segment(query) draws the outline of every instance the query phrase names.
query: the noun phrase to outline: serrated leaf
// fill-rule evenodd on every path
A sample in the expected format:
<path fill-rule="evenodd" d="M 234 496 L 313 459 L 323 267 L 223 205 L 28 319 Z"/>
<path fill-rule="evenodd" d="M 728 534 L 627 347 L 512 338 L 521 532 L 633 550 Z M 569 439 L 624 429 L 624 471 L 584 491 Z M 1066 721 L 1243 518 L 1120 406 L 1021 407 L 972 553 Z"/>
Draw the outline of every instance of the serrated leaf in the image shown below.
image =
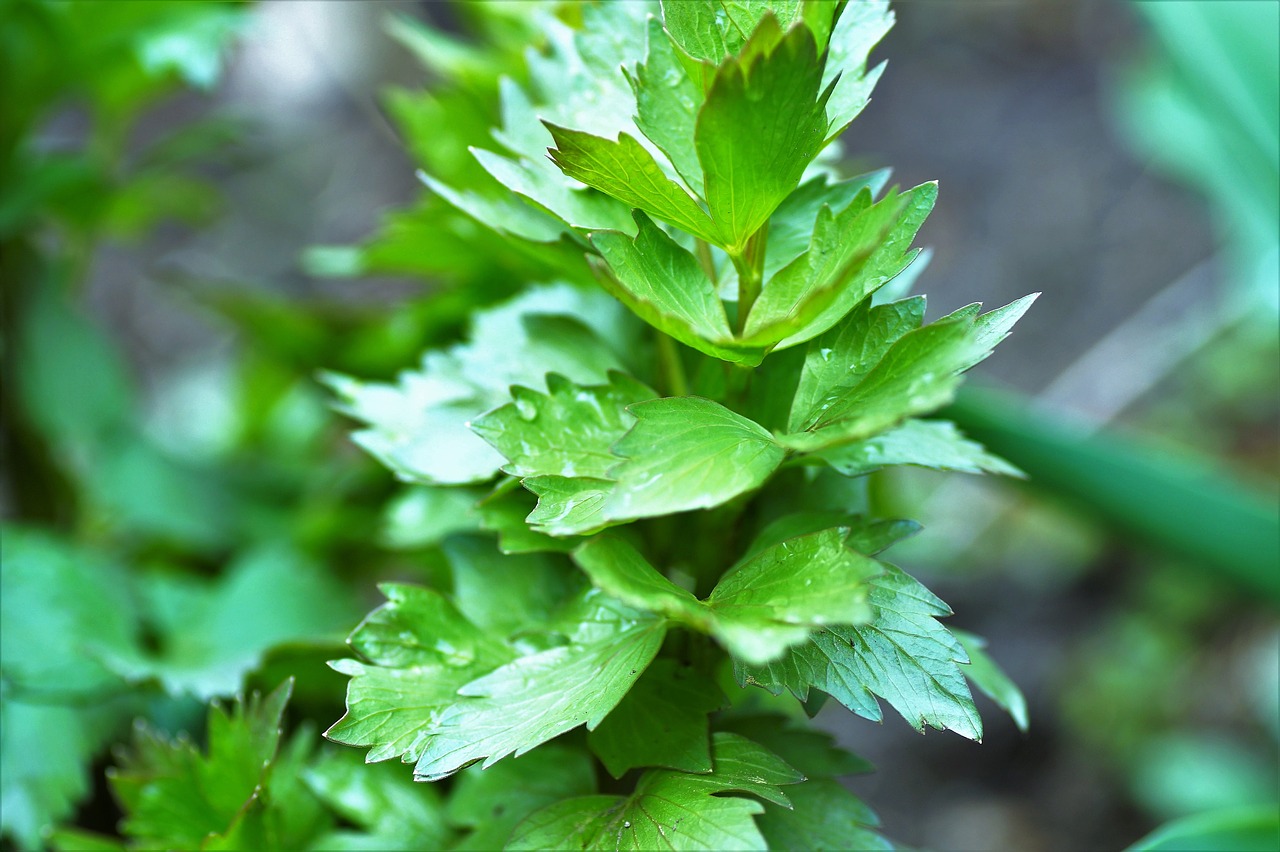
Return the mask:
<path fill-rule="evenodd" d="M 798 783 L 803 777 L 762 747 L 733 734 L 719 733 L 713 737 L 713 773 L 694 775 L 668 770 L 651 770 L 643 774 L 631 796 L 591 796 L 565 800 L 535 813 L 518 826 L 506 849 L 517 850 L 560 848 L 608 850 L 663 848 L 681 850 L 762 850 L 767 847 L 752 818 L 763 811 L 763 805 L 752 799 L 715 795 L 730 792 L 758 795 L 776 801 L 788 801 L 777 786 Z"/>
<path fill-rule="evenodd" d="M 698 83 L 684 71 L 674 46 L 659 20 L 652 18 L 648 21 L 646 58 L 629 78 L 636 101 L 636 124 L 639 130 L 664 153 L 690 189 L 699 196 L 703 190 L 701 168 L 692 145 L 697 114 L 703 102 L 703 93 Z"/>
<path fill-rule="evenodd" d="M 604 516 L 609 520 L 634 519 L 716 506 L 762 485 L 786 455 L 766 429 L 712 401 L 696 397 L 655 399 L 630 407 L 638 422 L 614 448 L 615 454 L 626 459 L 611 472 L 617 484 L 605 507 Z"/>
<path fill-rule="evenodd" d="M 590 240 L 608 266 L 596 265 L 603 286 L 644 321 L 687 345 L 714 357 L 739 363 L 756 364 L 763 358 L 763 350 L 735 350 L 725 310 L 714 287 L 693 255 L 668 236 L 641 211 L 635 211 L 638 234 L 633 238 L 615 230 L 593 233 Z"/>
<path fill-rule="evenodd" d="M 973 685 L 1010 715 L 1020 730 L 1026 733 L 1029 723 L 1026 700 L 1016 685 L 999 667 L 985 651 L 986 642 L 980 637 L 965 631 L 953 630 L 969 658 L 969 665 L 964 669 L 964 673 Z"/>
<path fill-rule="evenodd" d="M 863 556 L 873 556 L 900 540 L 920 531 L 920 524 L 909 520 L 873 519 L 839 510 L 802 510 L 785 515 L 768 524 L 753 540 L 744 558 L 749 558 L 787 540 L 837 527 L 846 529 L 845 547 Z"/>
<path fill-rule="evenodd" d="M 871 51 L 891 29 L 895 21 L 894 13 L 890 10 L 888 0 L 872 0 L 868 2 L 847 3 L 843 7 L 831 33 L 822 84 L 825 87 L 834 83 L 834 88 L 826 106 L 826 114 L 829 126 L 828 138 L 832 138 L 842 132 L 868 103 L 870 94 L 883 70 L 884 62 L 868 72 L 867 59 Z"/>
<path fill-rule="evenodd" d="M 893 189 L 877 203 L 871 205 L 869 188 L 838 213 L 826 206 L 819 208 L 808 249 L 768 280 L 748 319 L 744 334 L 745 342 L 786 340 L 790 346 L 820 334 L 911 263 L 910 243 L 936 199 L 936 184 L 925 184 L 899 196 Z"/>
<path fill-rule="evenodd" d="M 859 476 L 893 465 L 912 465 L 942 470 L 979 474 L 990 473 L 1021 477 L 1023 473 L 1004 460 L 991 454 L 979 444 L 966 438 L 949 421 L 927 420 L 908 420 L 901 426 L 866 440 L 814 454 L 845 476 Z"/>
<path fill-rule="evenodd" d="M 938 729 L 949 729 L 975 741 L 981 738 L 982 726 L 960 666 L 969 660 L 957 639 L 934 619 L 951 613 L 949 608 L 908 575 L 886 564 L 886 573 L 872 581 L 873 620 L 865 626 L 833 627 L 813 633 L 806 642 L 790 650 L 779 661 L 760 667 L 735 665 L 739 683 L 761 685 L 778 695 L 785 687 L 803 701 L 812 686 L 824 691 L 857 714 L 878 722 L 883 715 L 875 695 L 887 701 L 919 731 L 927 724 Z"/>
<path fill-rule="evenodd" d="M 335 670 L 352 677 L 347 689 L 347 713 L 324 734 L 331 740 L 349 745 L 369 747 L 368 761 L 373 762 L 404 756 L 405 762 L 416 761 L 441 712 L 456 701 L 458 688 L 515 657 L 514 651 L 477 628 L 439 593 L 420 587 L 385 583 L 381 588 L 389 601 L 371 613 L 352 635 L 350 645 L 370 660 L 370 665 L 346 658 L 330 664 Z"/>
<path fill-rule="evenodd" d="M 925 298 L 918 296 L 887 304 L 873 306 L 869 301 L 861 303 L 839 324 L 810 343 L 792 405 L 788 428 L 793 433 L 801 431 L 810 425 L 848 388 L 856 387 L 896 341 L 909 332 L 922 326 L 925 308 Z"/>
<path fill-rule="evenodd" d="M 505 472 L 519 477 L 554 476 L 605 479 L 620 459 L 609 450 L 632 426 L 636 419 L 625 409 L 630 404 L 654 398 L 656 393 L 641 383 L 621 373 L 612 372 L 606 385 L 579 385 L 557 374 L 549 374 L 546 379 L 547 393 L 517 386 L 511 389 L 512 401 L 473 422 L 470 428 L 506 457 Z"/>
<path fill-rule="evenodd" d="M 662 614 L 717 637 L 735 656 L 759 664 L 778 657 L 787 647 L 804 641 L 811 629 L 830 623 L 860 623 L 870 618 L 867 579 L 879 573 L 879 564 L 842 546 L 847 530 L 833 529 L 787 539 L 739 562 L 726 573 L 706 601 L 701 601 L 660 574 L 630 544 L 610 536 L 595 537 L 574 551 L 574 559 L 598 588 L 636 607 Z"/>
<path fill-rule="evenodd" d="M 979 317 L 976 305 L 962 309 L 934 323 L 902 334 L 883 352 L 883 356 L 865 374 L 857 375 L 866 360 L 863 346 L 854 345 L 830 350 L 816 340 L 810 351 L 819 360 L 832 361 L 832 367 L 822 369 L 823 376 L 843 382 L 839 369 L 843 364 L 856 376 L 856 384 L 807 386 L 820 401 L 798 421 L 812 423 L 804 432 L 780 437 L 780 442 L 793 449 L 809 451 L 865 439 L 914 415 L 926 413 L 949 402 L 960 382 L 959 374 L 988 356 L 993 346 L 1007 335 L 1009 328 L 1034 300 L 1033 295 Z M 851 318 L 843 333 L 861 322 L 857 316 Z M 802 374 L 801 388 L 807 388 Z M 872 312 L 891 307 L 872 308 Z"/>
<path fill-rule="evenodd" d="M 649 215 L 670 223 L 704 241 L 718 242 L 715 224 L 694 198 L 666 175 L 652 154 L 633 137 L 625 133 L 620 134 L 616 141 L 548 124 L 556 146 L 548 152 L 552 161 L 567 175 L 624 203 L 629 207 L 642 209 Z"/>
<path fill-rule="evenodd" d="M 697 119 L 694 142 L 704 174 L 704 199 L 720 233 L 720 245 L 732 254 L 741 254 L 746 244 L 791 191 L 795 189 L 806 167 L 821 150 L 826 136 L 825 96 L 820 97 L 821 68 L 812 31 L 803 25 L 792 28 L 775 46 L 756 53 L 750 41 L 772 38 L 767 27 L 761 26 L 743 48 L 744 59 L 730 58 L 719 66 Z"/>
<path fill-rule="evenodd" d="M 503 458 L 468 428 L 468 421 L 507 401 L 510 385 L 540 386 L 548 372 L 559 373 L 585 385 L 606 381 L 608 370 L 620 368 L 617 358 L 596 332 L 574 316 L 589 319 L 605 313 L 597 302 L 608 297 L 589 295 L 566 285 L 536 288 L 502 305 L 475 315 L 469 341 L 442 351 L 427 352 L 418 371 L 402 373 L 397 385 L 365 383 L 346 377 L 329 375 L 328 381 L 342 401 L 342 410 L 369 425 L 352 438 L 403 479 L 430 484 L 469 484 L 493 478 Z"/>
<path fill-rule="evenodd" d="M 726 698 L 713 681 L 671 659 L 656 660 L 621 702 L 587 738 L 591 749 L 616 779 L 634 767 L 658 767 L 696 773 L 712 772 L 708 714 L 722 706 Z"/>
<path fill-rule="evenodd" d="M 873 294 L 881 287 L 892 287 L 897 278 L 916 268 L 915 259 L 920 253 L 911 249 L 911 242 L 936 203 L 937 183 L 928 183 L 916 187 L 898 197 L 905 204 L 885 233 L 884 238 L 853 271 L 857 285 L 838 290 L 835 299 L 798 331 L 778 344 L 779 348 L 788 348 L 808 341 L 837 325 L 858 303 L 868 291 Z"/>
<path fill-rule="evenodd" d="M 146 848 L 206 848 L 235 831 L 244 811 L 258 798 L 279 745 L 283 712 L 293 686 L 290 680 L 265 697 L 256 694 L 236 703 L 230 712 L 215 704 L 211 709 L 208 722 L 207 753 L 202 754 L 187 740 L 172 742 L 145 727 L 138 730 L 132 751 L 122 756 L 118 769 L 108 778 L 127 815 L 120 829 Z"/>
<path fill-rule="evenodd" d="M 518 658 L 457 690 L 461 697 L 440 712 L 414 768 L 416 779 L 437 780 L 483 758 L 487 767 L 513 752 L 518 755 L 581 724 L 593 730 L 622 698 L 656 654 L 665 633 L 665 622 L 604 597 L 593 590 L 580 599 L 566 617 L 568 644 Z"/>
<path fill-rule="evenodd" d="M 590 758 L 584 751 L 555 744 L 547 744 L 517 759 L 503 761 L 487 769 L 474 766 L 459 773 L 448 802 L 447 816 L 452 825 L 472 830 L 453 848 L 483 852 L 503 848 L 515 827 L 531 813 L 562 799 L 590 794 L 595 790 L 595 771 Z"/>
<path fill-rule="evenodd" d="M 770 218 L 767 239 L 767 249 L 762 279 L 769 281 L 781 269 L 793 261 L 810 246 L 816 219 L 823 206 L 829 207 L 835 215 L 844 212 L 862 189 L 867 189 L 873 197 L 882 191 L 889 178 L 890 170 L 883 169 L 832 183 L 827 175 L 819 175 L 803 183 L 781 203 Z"/>

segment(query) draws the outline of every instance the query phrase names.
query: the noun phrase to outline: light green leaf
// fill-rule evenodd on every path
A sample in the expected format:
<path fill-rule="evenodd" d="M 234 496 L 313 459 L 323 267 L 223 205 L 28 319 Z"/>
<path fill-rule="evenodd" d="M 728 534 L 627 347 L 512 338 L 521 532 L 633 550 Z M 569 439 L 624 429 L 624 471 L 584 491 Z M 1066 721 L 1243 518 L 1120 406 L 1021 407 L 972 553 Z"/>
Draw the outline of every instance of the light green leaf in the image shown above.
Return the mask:
<path fill-rule="evenodd" d="M 554 538 L 539 530 L 534 530 L 526 520 L 535 509 L 537 497 L 520 486 L 520 481 L 514 478 L 505 478 L 477 507 L 481 520 L 482 529 L 498 533 L 498 549 L 505 554 L 518 554 L 544 552 L 567 552 L 575 546 L 571 539 L 564 538 Z"/>
<path fill-rule="evenodd" d="M 765 17 L 773 14 L 778 32 L 789 26 L 799 15 L 801 4 L 798 0 L 732 0 L 725 2 L 718 0 L 665 0 L 662 4 L 663 21 L 674 42 L 692 57 L 718 66 L 729 55 L 738 54 Z"/>
<path fill-rule="evenodd" d="M 979 636 L 960 630 L 952 630 L 969 657 L 970 664 L 963 671 L 972 684 L 1011 716 L 1019 729 L 1025 732 L 1028 728 L 1029 722 L 1025 698 L 1014 682 L 1001 670 L 985 651 L 986 642 Z"/>
<path fill-rule="evenodd" d="M 899 427 L 866 440 L 817 453 L 814 457 L 822 460 L 845 476 L 859 476 L 892 465 L 914 465 L 935 469 L 979 474 L 990 473 L 1021 477 L 1021 471 L 985 450 L 981 445 L 967 439 L 949 421 L 927 420 L 908 420 Z"/>
<path fill-rule="evenodd" d="M 901 570 L 885 565 L 886 573 L 872 581 L 873 620 L 865 626 L 833 627 L 813 633 L 807 642 L 787 652 L 781 660 L 758 668 L 736 664 L 739 683 L 760 685 L 777 695 L 785 688 L 804 701 L 811 686 L 824 691 L 857 714 L 878 722 L 883 716 L 875 695 L 887 701 L 919 731 L 927 724 L 938 729 L 950 729 L 970 739 L 981 739 L 982 726 L 960 666 L 969 660 L 958 640 L 934 619 L 951 613 L 949 608 Z"/>
<path fill-rule="evenodd" d="M 370 747 L 367 759 L 370 763 L 401 756 L 408 762 L 417 760 L 442 711 L 456 701 L 458 688 L 515 657 L 514 652 L 476 627 L 439 593 L 420 587 L 384 583 L 380 588 L 389 600 L 366 618 L 349 639 L 353 648 L 371 661 L 367 664 L 348 659 L 330 663 L 335 670 L 349 676 L 346 714 L 324 734 L 328 739 L 348 745 Z"/>
<path fill-rule="evenodd" d="M 566 618 L 568 644 L 519 658 L 461 687 L 456 698 L 434 718 L 429 738 L 424 743 L 413 774 L 420 780 L 437 780 L 481 759 L 488 766 L 514 752 L 517 756 L 581 724 L 593 729 L 615 707 L 657 653 L 665 633 L 665 622 L 591 591 L 578 601 Z"/>
<path fill-rule="evenodd" d="M 595 770 L 589 755 L 580 749 L 553 744 L 547 744 L 517 759 L 502 761 L 486 770 L 476 765 L 459 773 L 448 802 L 447 817 L 455 826 L 472 830 L 454 849 L 487 852 L 504 847 L 516 826 L 531 813 L 566 798 L 587 795 L 595 790 Z"/>
<path fill-rule="evenodd" d="M 759 746 L 734 734 L 718 733 L 713 738 L 713 773 L 694 775 L 668 770 L 651 770 L 643 774 L 631 796 L 590 796 L 562 801 L 531 815 L 517 829 L 506 848 L 513 850 L 555 849 L 614 850 L 659 848 L 681 850 L 763 850 L 767 848 L 752 818 L 763 811 L 763 805 L 752 799 L 715 795 L 719 793 L 746 793 L 786 802 L 779 785 L 795 784 L 803 778 L 775 756 Z"/>
<path fill-rule="evenodd" d="M 872 368 L 858 376 L 864 361 L 864 347 L 855 344 L 824 354 L 822 340 L 810 345 L 816 360 L 829 359 L 835 369 L 824 368 L 821 373 L 840 382 L 839 366 L 848 364 L 857 384 L 807 387 L 820 400 L 800 421 L 813 423 L 805 432 L 779 438 L 784 445 L 802 451 L 820 449 L 864 439 L 915 415 L 926 413 L 949 402 L 960 382 L 959 374 L 986 357 L 1035 298 L 1031 296 L 979 317 L 976 305 L 965 308 L 927 326 L 910 331 L 897 338 Z M 856 316 L 850 319 L 850 327 L 860 322 Z M 800 387 L 807 386 L 803 375 Z"/>
<path fill-rule="evenodd" d="M 403 490 L 386 505 L 378 540 L 383 546 L 397 550 L 424 548 L 438 544 L 451 535 L 478 530 L 480 521 L 475 506 L 484 493 L 471 489 L 431 486 L 414 486 Z"/>
<path fill-rule="evenodd" d="M 870 620 L 867 580 L 881 571 L 878 563 L 843 547 L 846 529 L 833 529 L 785 540 L 743 560 L 727 572 L 705 602 L 663 577 L 630 544 L 609 535 L 593 538 L 574 551 L 574 559 L 599 589 L 633 606 L 655 612 L 717 637 L 735 656 L 759 664 L 778 657 L 788 647 L 805 640 L 811 629 L 834 623 L 852 624 Z"/>
<path fill-rule="evenodd" d="M 716 506 L 762 485 L 783 460 L 784 452 L 766 429 L 710 400 L 694 397 L 654 399 L 631 407 L 638 421 L 629 433 L 613 447 L 615 454 L 627 459 L 612 471 L 617 486 L 606 504 L 604 514 L 608 520 L 636 519 Z"/>
<path fill-rule="evenodd" d="M 616 357 L 598 334 L 574 316 L 596 322 L 597 327 L 610 320 L 599 302 L 608 296 L 588 294 L 565 285 L 532 289 L 507 303 L 476 315 L 468 342 L 424 355 L 420 370 L 402 373 L 397 385 L 365 383 L 347 377 L 331 375 L 326 379 L 342 401 L 342 410 L 370 427 L 354 434 L 353 439 L 403 479 L 430 484 L 469 484 L 493 478 L 503 461 L 501 456 L 468 428 L 468 421 L 509 400 L 509 385 L 541 386 L 547 372 L 559 373 L 584 384 L 604 382 L 609 370 L 621 367 Z"/>
<path fill-rule="evenodd" d="M 612 372 L 607 385 L 578 385 L 553 372 L 546 378 L 547 394 L 519 386 L 511 389 L 512 401 L 471 423 L 471 428 L 508 459 L 504 471 L 515 476 L 532 477 L 547 475 L 604 479 L 620 460 L 609 448 L 630 429 L 636 419 L 626 411 L 627 405 L 656 397 L 656 393 L 641 383 L 621 373 Z"/>
<path fill-rule="evenodd" d="M 763 357 L 762 349 L 735 349 L 726 313 L 713 285 L 693 255 L 669 237 L 642 212 L 635 211 L 638 235 L 633 239 L 620 232 L 603 231 L 592 234 L 591 240 L 607 266 L 595 264 L 602 285 L 644 321 L 682 342 L 711 356 L 738 363 L 757 364 Z"/>
<path fill-rule="evenodd" d="M 815 221 L 821 209 L 826 205 L 837 215 L 843 213 L 862 189 L 867 188 L 873 197 L 882 191 L 889 178 L 890 170 L 882 169 L 845 180 L 831 183 L 827 175 L 819 175 L 803 183 L 784 200 L 770 217 L 763 279 L 768 282 L 777 272 L 800 256 L 811 244 Z"/>
<path fill-rule="evenodd" d="M 848 388 L 856 387 L 896 341 L 910 331 L 920 327 L 924 317 L 925 298 L 918 296 L 883 305 L 872 306 L 869 300 L 860 304 L 841 323 L 810 343 L 792 405 L 788 429 L 797 433 L 810 425 Z"/>
<path fill-rule="evenodd" d="M 741 254 L 748 240 L 766 221 L 786 196 L 795 189 L 804 171 L 824 145 L 827 125 L 824 113 L 825 97 L 818 97 L 822 70 L 811 29 L 799 25 L 788 32 L 775 46 L 758 53 L 749 42 L 743 49 L 746 60 L 729 59 L 718 68 L 696 123 L 695 145 L 704 175 L 704 193 L 708 208 L 720 231 L 720 245 L 732 254 Z M 770 38 L 768 27 L 759 28 L 752 40 Z"/>
<path fill-rule="evenodd" d="M 836 298 L 797 332 L 781 342 L 778 348 L 787 348 L 807 341 L 835 326 L 857 305 L 865 293 L 872 293 L 885 286 L 892 287 L 898 278 L 917 268 L 915 259 L 920 252 L 911 250 L 911 242 L 936 203 L 937 183 L 928 183 L 916 187 L 898 197 L 905 204 L 885 233 L 882 241 L 852 272 L 857 285 L 838 290 Z M 855 222 L 854 231 L 860 226 Z"/>
<path fill-rule="evenodd" d="M 659 767 L 697 773 L 712 771 L 708 714 L 722 707 L 725 697 L 713 681 L 671 659 L 662 658 L 656 660 L 621 702 L 587 738 L 591 749 L 616 779 L 634 767 Z"/>
<path fill-rule="evenodd" d="M 895 17 L 887 0 L 872 0 L 845 4 L 831 34 L 822 83 L 824 88 L 834 82 L 835 86 L 825 108 L 829 127 L 828 138 L 838 136 L 868 103 L 870 94 L 883 70 L 884 62 L 868 72 L 867 67 L 868 55 L 894 25 Z"/>
<path fill-rule="evenodd" d="M 565 174 L 615 198 L 632 208 L 638 208 L 705 241 L 717 242 L 715 224 L 692 196 L 665 174 L 651 153 L 631 136 L 623 132 L 615 141 L 548 124 L 556 145 L 548 154 Z"/>
<path fill-rule="evenodd" d="M 629 78 L 636 101 L 636 124 L 639 130 L 664 153 L 690 189 L 696 194 L 702 193 L 702 170 L 691 142 L 694 135 L 697 114 L 703 102 L 703 93 L 698 83 L 683 70 L 676 49 L 659 21 L 655 17 L 648 22 L 646 59 Z"/>
<path fill-rule="evenodd" d="M 936 197 L 936 184 L 925 184 L 899 196 L 893 189 L 878 203 L 870 204 L 869 188 L 838 214 L 827 207 L 819 208 L 808 249 L 769 280 L 753 307 L 744 332 L 744 342 L 785 341 L 791 346 L 824 332 L 860 302 L 907 267 L 915 256 L 907 250 Z"/>
<path fill-rule="evenodd" d="M 1133 845 L 1125 852 L 1269 852 L 1280 844 L 1280 817 L 1270 805 L 1212 811 L 1179 819 L 1162 826 Z"/>
<path fill-rule="evenodd" d="M 604 517 L 604 510 L 615 484 L 612 480 L 589 478 L 572 478 L 551 475 L 526 478 L 523 485 L 538 497 L 537 505 L 527 517 L 529 528 L 538 534 L 559 537 L 583 535 L 597 531 L 613 523 Z"/>
<path fill-rule="evenodd" d="M 574 187 L 553 163 L 539 159 L 511 159 L 487 150 L 476 148 L 473 153 L 479 163 L 498 182 L 571 227 L 585 231 L 608 229 L 630 232 L 632 228 L 627 206 L 610 196 L 592 189 Z"/>

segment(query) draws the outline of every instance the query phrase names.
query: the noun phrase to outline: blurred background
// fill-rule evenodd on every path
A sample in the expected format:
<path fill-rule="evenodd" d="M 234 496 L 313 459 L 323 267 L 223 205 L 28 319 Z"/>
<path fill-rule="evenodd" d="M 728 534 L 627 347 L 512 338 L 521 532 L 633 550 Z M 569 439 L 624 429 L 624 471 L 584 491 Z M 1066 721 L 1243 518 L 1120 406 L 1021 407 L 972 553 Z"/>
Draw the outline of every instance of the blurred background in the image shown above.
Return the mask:
<path fill-rule="evenodd" d="M 3 2 L 3 200 L 3 491 L 6 562 L 3 747 L 6 844 L 33 847 L 51 818 L 109 831 L 117 815 L 101 776 L 121 721 L 140 712 L 174 729 L 199 717 L 205 699 L 300 672 L 294 713 L 319 720 L 340 716 L 343 679 L 319 666 L 376 600 L 377 579 L 433 571 L 448 529 L 351 445 L 316 376 L 321 369 L 388 379 L 430 345 L 457 336 L 466 311 L 554 268 L 553 247 L 517 251 L 429 195 L 413 174 L 420 166 L 456 181 L 474 168 L 464 154 L 495 122 L 496 76 L 535 38 L 517 4 L 507 7 L 378 0 L 240 4 Z M 996 307 L 1033 290 L 1044 294 L 948 416 L 1032 475 L 1026 484 L 921 472 L 880 473 L 873 487 L 883 508 L 926 525 L 894 558 L 952 605 L 955 625 L 979 634 L 1027 696 L 1032 727 L 1025 736 L 988 703 L 982 745 L 937 731 L 922 738 L 895 717 L 878 726 L 827 707 L 819 721 L 880 770 L 849 782 L 881 815 L 885 834 L 910 846 L 960 850 L 1122 849 L 1169 819 L 1245 806 L 1280 809 L 1280 566 L 1276 560 L 1280 462 L 1280 2 L 937 1 L 896 3 L 898 24 L 873 56 L 890 60 L 871 104 L 842 139 L 850 173 L 891 165 L 903 185 L 939 179 L 940 204 L 920 235 L 934 257 L 916 289 L 928 293 L 931 318 L 978 299 Z M 8 578 L 19 557 L 33 575 L 77 577 L 87 563 L 134 583 L 144 645 L 87 674 L 71 664 L 32 665 L 14 622 L 23 610 L 58 603 Z M 484 32 L 495 46 L 480 51 L 421 25 L 447 33 Z M 37 769 L 26 756 L 72 730 Z M 118 680 L 159 685 L 153 692 L 117 688 Z M 60 681 L 76 684 L 76 701 L 59 698 Z"/>

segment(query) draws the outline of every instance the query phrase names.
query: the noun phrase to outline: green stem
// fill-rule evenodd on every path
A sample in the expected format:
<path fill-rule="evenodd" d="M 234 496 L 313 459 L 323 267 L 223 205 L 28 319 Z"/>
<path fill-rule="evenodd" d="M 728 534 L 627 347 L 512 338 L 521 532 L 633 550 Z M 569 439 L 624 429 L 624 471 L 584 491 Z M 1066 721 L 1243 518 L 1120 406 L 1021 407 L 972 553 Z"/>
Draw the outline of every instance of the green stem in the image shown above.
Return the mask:
<path fill-rule="evenodd" d="M 662 371 L 669 393 L 673 396 L 680 397 L 689 395 L 688 384 L 680 354 L 673 339 L 664 333 L 658 331 L 657 338 L 658 356 Z"/>
<path fill-rule="evenodd" d="M 714 286 L 718 285 L 718 276 L 711 250 L 710 245 L 702 239 L 696 240 L 696 254 L 702 269 Z"/>
<path fill-rule="evenodd" d="M 750 237 L 740 255 L 730 255 L 738 274 L 738 307 L 736 329 L 740 335 L 745 328 L 747 319 L 763 287 L 763 270 L 765 258 L 768 227 L 767 221 L 757 232 Z"/>

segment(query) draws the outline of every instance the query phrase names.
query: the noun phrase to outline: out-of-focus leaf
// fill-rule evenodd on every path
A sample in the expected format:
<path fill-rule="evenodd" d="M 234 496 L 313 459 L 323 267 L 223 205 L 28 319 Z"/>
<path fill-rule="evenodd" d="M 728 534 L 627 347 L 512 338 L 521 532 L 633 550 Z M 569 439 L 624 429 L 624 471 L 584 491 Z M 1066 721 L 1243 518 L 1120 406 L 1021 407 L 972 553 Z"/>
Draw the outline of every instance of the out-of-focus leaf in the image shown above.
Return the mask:
<path fill-rule="evenodd" d="M 1272 806 L 1217 811 L 1184 818 L 1165 825 L 1131 846 L 1126 852 L 1270 852 L 1280 846 L 1280 817 Z"/>

